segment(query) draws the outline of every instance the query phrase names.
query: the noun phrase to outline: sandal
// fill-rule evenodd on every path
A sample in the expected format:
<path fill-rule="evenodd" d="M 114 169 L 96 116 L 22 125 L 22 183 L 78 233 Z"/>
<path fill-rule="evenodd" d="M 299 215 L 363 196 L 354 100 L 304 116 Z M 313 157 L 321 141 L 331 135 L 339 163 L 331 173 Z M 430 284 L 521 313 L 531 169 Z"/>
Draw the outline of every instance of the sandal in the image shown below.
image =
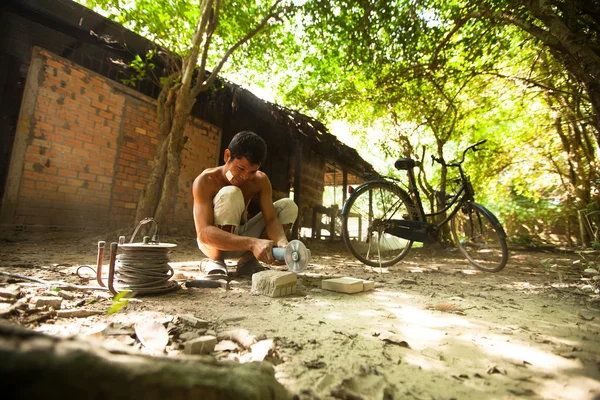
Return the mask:
<path fill-rule="evenodd" d="M 250 257 L 248 260 L 241 263 L 237 265 L 235 276 L 240 276 L 247 277 L 249 278 L 255 273 L 267 270 L 269 269 L 265 267 L 254 257 Z"/>
<path fill-rule="evenodd" d="M 228 275 L 226 264 L 222 261 L 216 260 L 206 259 L 202 261 L 202 265 L 204 274 L 204 278 L 208 280 L 212 280 L 227 279 Z"/>

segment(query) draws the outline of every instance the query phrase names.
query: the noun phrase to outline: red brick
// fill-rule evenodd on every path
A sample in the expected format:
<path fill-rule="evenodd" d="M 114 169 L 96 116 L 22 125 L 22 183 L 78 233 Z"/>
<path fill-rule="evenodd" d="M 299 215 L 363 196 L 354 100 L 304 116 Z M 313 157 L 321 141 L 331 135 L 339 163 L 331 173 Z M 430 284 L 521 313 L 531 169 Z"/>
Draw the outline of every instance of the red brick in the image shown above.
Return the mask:
<path fill-rule="evenodd" d="M 80 187 L 84 184 L 84 181 L 80 179 L 67 179 L 67 185 L 73 186 Z"/>
<path fill-rule="evenodd" d="M 61 176 L 69 178 L 73 178 L 77 177 L 77 172 L 69 169 L 63 169 L 58 171 L 58 176 Z"/>
<path fill-rule="evenodd" d="M 72 151 L 73 156 L 74 155 L 83 157 L 84 160 L 86 160 L 90 158 L 90 154 L 88 150 L 86 150 L 78 148 L 74 148 Z M 87 143 L 86 144 L 87 146 Z"/>
<path fill-rule="evenodd" d="M 36 184 L 36 189 L 38 189 L 42 191 L 55 191 L 58 189 L 59 185 L 55 183 L 44 181 L 37 181 Z"/>
<path fill-rule="evenodd" d="M 52 125 L 48 124 L 44 122 L 39 121 L 35 123 L 35 128 L 45 132 L 54 132 L 55 127 Z"/>
<path fill-rule="evenodd" d="M 66 178 L 60 176 L 52 175 L 51 176 L 47 176 L 44 178 L 46 181 L 55 183 L 60 184 L 65 184 L 66 182 Z"/>
<path fill-rule="evenodd" d="M 80 179 L 82 179 L 88 181 L 95 181 L 96 177 L 96 175 L 83 172 L 79 172 L 78 177 Z"/>
<path fill-rule="evenodd" d="M 76 150 L 82 147 L 83 146 L 83 142 L 80 140 L 74 139 L 70 139 L 70 138 L 64 140 L 65 145 L 69 146 L 73 148 L 72 154 L 76 154 L 74 150 Z"/>
<path fill-rule="evenodd" d="M 90 142 L 90 144 L 93 140 L 93 136 L 92 135 L 88 135 L 81 133 L 76 133 L 75 136 L 76 139 L 86 142 Z"/>

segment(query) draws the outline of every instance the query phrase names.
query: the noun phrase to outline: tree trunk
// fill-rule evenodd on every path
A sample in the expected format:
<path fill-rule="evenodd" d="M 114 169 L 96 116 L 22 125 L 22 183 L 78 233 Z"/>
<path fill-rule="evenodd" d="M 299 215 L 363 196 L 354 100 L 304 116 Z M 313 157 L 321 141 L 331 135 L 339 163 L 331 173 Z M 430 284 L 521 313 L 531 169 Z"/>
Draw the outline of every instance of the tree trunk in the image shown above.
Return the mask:
<path fill-rule="evenodd" d="M 146 399 L 151 400 L 172 399 L 290 399 L 289 393 L 274 377 L 274 371 L 271 365 L 265 362 L 240 364 L 232 362 L 219 362 L 211 358 L 198 356 L 176 357 L 151 357 L 123 351 L 111 352 L 91 343 L 70 339 L 62 339 L 27 330 L 20 327 L 1 323 L 0 328 L 0 374 L 3 378 L 2 394 L 7 399 L 33 399 L 62 400 L 68 398 L 86 398 L 116 400 Z"/>
<path fill-rule="evenodd" d="M 195 100 L 188 91 L 187 93 L 179 93 L 177 99 L 173 124 L 168 138 L 166 152 L 166 169 L 159 198 L 156 199 L 157 205 L 156 211 L 154 217 L 160 227 L 167 227 L 169 210 L 172 210 L 176 197 L 178 189 L 178 181 L 181 163 L 181 153 L 183 149 L 185 137 L 185 127 Z"/>
<path fill-rule="evenodd" d="M 137 225 L 142 219 L 154 216 L 158 197 L 161 192 L 167 165 L 167 140 L 163 140 L 159 145 L 158 152 L 152 167 L 148 182 L 139 199 L 134 224 Z"/>

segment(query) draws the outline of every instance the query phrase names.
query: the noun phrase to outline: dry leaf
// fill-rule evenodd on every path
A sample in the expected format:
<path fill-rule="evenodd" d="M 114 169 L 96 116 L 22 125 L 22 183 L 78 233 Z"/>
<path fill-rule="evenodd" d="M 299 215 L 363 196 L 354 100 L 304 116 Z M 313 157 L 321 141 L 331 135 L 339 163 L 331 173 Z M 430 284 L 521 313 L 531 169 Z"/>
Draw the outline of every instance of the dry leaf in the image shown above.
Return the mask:
<path fill-rule="evenodd" d="M 225 332 L 219 333 L 217 337 L 219 341 L 220 340 L 232 340 L 242 345 L 244 348 L 249 349 L 256 341 L 255 336 L 251 335 L 247 330 L 243 329 L 234 329 Z"/>
<path fill-rule="evenodd" d="M 274 343 L 272 339 L 266 339 L 268 340 L 263 340 L 256 343 L 251 346 L 252 361 L 263 361 L 272 351 L 274 347 Z"/>
<path fill-rule="evenodd" d="M 238 346 L 236 343 L 230 340 L 222 340 L 215 345 L 215 351 L 233 351 L 237 350 Z"/>
<path fill-rule="evenodd" d="M 146 348 L 153 352 L 164 352 L 166 346 L 167 346 L 169 338 L 167 330 L 162 323 L 155 321 L 144 321 L 135 323 L 135 332 L 138 339 Z"/>

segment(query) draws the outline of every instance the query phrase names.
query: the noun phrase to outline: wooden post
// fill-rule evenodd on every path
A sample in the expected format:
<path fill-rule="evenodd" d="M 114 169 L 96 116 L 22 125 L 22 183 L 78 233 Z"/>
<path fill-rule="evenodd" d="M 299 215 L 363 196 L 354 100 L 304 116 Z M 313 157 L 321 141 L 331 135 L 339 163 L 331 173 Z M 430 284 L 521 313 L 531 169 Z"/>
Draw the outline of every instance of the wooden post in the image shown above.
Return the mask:
<path fill-rule="evenodd" d="M 294 201 L 298 207 L 299 211 L 298 217 L 296 220 L 292 229 L 292 239 L 298 239 L 299 235 L 299 222 L 301 217 L 300 213 L 302 209 L 300 201 L 301 201 L 301 180 L 302 172 L 301 174 L 302 160 L 302 143 L 298 138 L 295 141 L 295 159 L 294 182 Z M 294 137 L 293 133 L 289 136 Z"/>
<path fill-rule="evenodd" d="M 346 200 L 347 196 L 348 186 L 348 176 L 347 171 L 344 167 L 343 172 L 343 183 L 342 181 L 343 189 L 343 199 L 342 204 L 344 204 Z"/>

